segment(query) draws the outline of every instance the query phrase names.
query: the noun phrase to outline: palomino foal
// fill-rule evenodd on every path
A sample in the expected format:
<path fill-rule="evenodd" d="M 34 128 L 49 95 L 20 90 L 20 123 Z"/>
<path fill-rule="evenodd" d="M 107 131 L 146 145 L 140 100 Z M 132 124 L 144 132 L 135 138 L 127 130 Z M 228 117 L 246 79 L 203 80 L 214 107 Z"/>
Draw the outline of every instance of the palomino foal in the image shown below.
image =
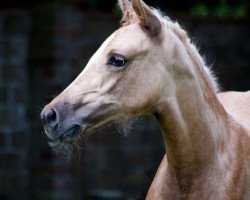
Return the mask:
<path fill-rule="evenodd" d="M 161 127 L 166 149 L 166 154 L 159 169 L 146 198 L 154 200 L 161 199 L 184 199 L 207 200 L 250 199 L 250 139 L 247 128 L 240 124 L 230 115 L 226 111 L 218 99 L 216 85 L 209 71 L 205 66 L 203 60 L 188 38 L 186 33 L 179 25 L 160 15 L 158 11 L 149 7 L 141 0 L 119 0 L 119 4 L 123 13 L 122 26 L 107 39 L 93 56 L 83 71 L 63 92 L 44 108 L 41 114 L 47 136 L 52 140 L 52 145 L 56 147 L 67 147 L 78 143 L 80 139 L 85 137 L 95 129 L 112 120 L 118 120 L 124 117 L 132 115 L 151 114 L 155 116 Z"/>

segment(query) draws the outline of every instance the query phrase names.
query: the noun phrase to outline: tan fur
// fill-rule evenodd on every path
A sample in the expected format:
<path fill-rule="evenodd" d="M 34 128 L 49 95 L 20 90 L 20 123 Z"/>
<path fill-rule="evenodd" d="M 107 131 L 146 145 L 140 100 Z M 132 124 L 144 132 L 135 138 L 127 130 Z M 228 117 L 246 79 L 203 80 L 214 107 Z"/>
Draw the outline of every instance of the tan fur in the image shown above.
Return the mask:
<path fill-rule="evenodd" d="M 166 17 L 162 17 L 160 13 L 150 8 L 140 0 L 132 0 L 132 4 L 123 0 L 119 0 L 124 16 L 125 24 L 108 38 L 94 55 L 79 76 L 57 97 L 45 107 L 43 113 L 56 108 L 61 115 L 60 128 L 69 124 L 80 123 L 82 130 L 81 137 L 85 137 L 90 132 L 110 121 L 119 119 L 125 116 L 144 114 L 154 114 L 160 124 L 166 148 L 166 154 L 146 197 L 151 200 L 165 199 L 216 200 L 250 199 L 250 139 L 247 128 L 249 123 L 248 112 L 235 107 L 235 102 L 230 101 L 230 94 L 220 95 L 223 106 L 217 96 L 217 88 L 214 80 L 195 47 L 188 38 L 186 33 L 178 24 L 173 22 Z M 128 61 L 126 66 L 118 68 L 107 63 L 111 55 L 123 55 Z M 245 100 L 241 101 L 242 94 L 236 101 L 247 106 L 249 95 L 244 96 Z M 53 131 L 49 134 L 53 136 Z"/>
<path fill-rule="evenodd" d="M 237 121 L 244 125 L 245 127 L 249 129 L 250 105 L 249 107 L 250 97 L 250 92 L 226 92 L 218 94 L 219 99 L 229 114 L 233 116 L 233 121 Z M 147 199 L 179 199 L 175 196 L 179 195 L 172 192 L 169 194 L 163 194 L 161 198 L 157 195 L 166 191 L 163 187 L 169 187 L 171 191 L 177 190 L 173 188 L 174 183 L 168 184 L 171 180 L 169 180 L 169 175 L 166 174 L 169 169 L 168 163 L 166 155 L 165 155 L 155 176 L 154 180 L 151 185 L 150 189 L 148 193 Z M 245 198 L 241 198 L 237 197 L 237 193 L 233 192 L 228 189 L 228 193 L 232 195 L 231 199 L 248 199 L 250 194 L 249 187 L 243 186 L 242 185 L 246 180 L 250 178 L 249 172 L 243 175 L 239 175 L 245 171 L 241 166 L 237 166 L 240 162 L 236 162 L 236 167 L 230 158 L 226 167 L 231 170 L 238 168 L 237 172 L 234 177 L 234 181 L 227 183 L 232 185 L 230 187 L 235 189 L 240 186 L 241 189 L 236 189 L 242 193 L 247 193 Z M 240 143 L 238 147 L 240 148 L 243 146 L 248 145 L 249 139 L 245 132 L 244 128 L 238 126 L 238 124 L 232 121 L 231 125 L 236 134 L 240 134 L 238 139 Z M 225 141 L 221 141 L 219 145 L 221 152 L 226 151 L 225 146 L 226 145 Z M 245 156 L 246 154 L 249 159 L 250 152 L 250 148 L 247 148 Z M 244 156 L 239 153 L 237 158 L 245 160 Z M 249 162 L 247 162 L 245 166 L 249 166 Z M 250 134 L 249 130 L 247 134 Z M 244 180 L 240 180 L 240 176 L 242 179 Z M 204 199 L 208 199 L 205 196 Z M 167 198 L 164 197 L 167 196 Z M 230 199 L 230 197 L 227 198 Z"/>
<path fill-rule="evenodd" d="M 250 91 L 246 92 L 226 92 L 218 94 L 219 99 L 222 103 L 228 113 L 232 115 L 235 119 L 237 121 L 244 125 L 249 131 L 250 129 Z"/>

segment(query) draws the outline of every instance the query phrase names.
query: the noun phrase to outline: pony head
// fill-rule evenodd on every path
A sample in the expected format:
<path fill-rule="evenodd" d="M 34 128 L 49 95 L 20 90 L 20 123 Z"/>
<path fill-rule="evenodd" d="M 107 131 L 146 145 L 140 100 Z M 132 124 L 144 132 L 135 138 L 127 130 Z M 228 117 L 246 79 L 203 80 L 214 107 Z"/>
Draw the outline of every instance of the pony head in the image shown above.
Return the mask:
<path fill-rule="evenodd" d="M 142 0 L 119 0 L 119 4 L 123 14 L 121 27 L 108 37 L 92 57 L 84 69 L 79 75 L 66 89 L 44 108 L 41 114 L 46 134 L 52 141 L 53 146 L 64 146 L 68 144 L 75 144 L 94 130 L 112 120 L 118 121 L 129 116 L 135 116 L 143 114 L 154 114 L 161 109 L 161 102 L 167 98 L 174 98 L 177 86 L 179 87 L 180 80 L 185 80 L 193 77 L 194 71 L 188 67 L 190 60 L 181 42 L 186 39 L 186 33 L 180 28 L 178 24 L 170 22 L 167 18 L 163 18 L 159 12 L 145 4 Z M 182 59 L 176 59 L 180 57 L 180 54 Z"/>

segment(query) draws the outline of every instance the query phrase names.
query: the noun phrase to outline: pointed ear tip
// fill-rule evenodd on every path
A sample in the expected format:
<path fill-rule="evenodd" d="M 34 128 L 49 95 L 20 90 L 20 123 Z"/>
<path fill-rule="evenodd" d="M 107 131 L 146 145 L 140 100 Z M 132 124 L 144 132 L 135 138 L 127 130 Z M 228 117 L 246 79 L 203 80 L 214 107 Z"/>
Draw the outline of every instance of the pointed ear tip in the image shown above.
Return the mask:
<path fill-rule="evenodd" d="M 124 7 L 125 5 L 125 1 L 123 0 L 117 0 L 117 4 L 121 7 Z"/>
<path fill-rule="evenodd" d="M 132 0 L 132 6 L 134 10 L 135 11 L 139 11 L 148 10 L 149 8 L 149 6 L 142 0 Z"/>
<path fill-rule="evenodd" d="M 132 6 L 134 7 L 141 3 L 140 0 L 131 0 Z"/>
<path fill-rule="evenodd" d="M 118 0 L 118 4 L 122 11 L 131 10 L 132 8 L 132 6 L 131 3 L 132 5 L 131 1 L 127 0 Z"/>
<path fill-rule="evenodd" d="M 119 4 L 127 5 L 128 4 L 133 3 L 131 1 L 127 0 L 117 0 Z"/>
<path fill-rule="evenodd" d="M 142 4 L 147 5 L 143 0 L 131 0 L 131 3 L 134 5 L 139 5 L 137 4 L 142 5 L 144 5 Z"/>
<path fill-rule="evenodd" d="M 138 16 L 140 16 L 143 12 L 144 8 L 143 10 L 143 5 L 141 0 L 132 0 L 132 5 L 133 9 Z"/>
<path fill-rule="evenodd" d="M 121 7 L 124 6 L 124 0 L 117 0 L 117 4 Z"/>

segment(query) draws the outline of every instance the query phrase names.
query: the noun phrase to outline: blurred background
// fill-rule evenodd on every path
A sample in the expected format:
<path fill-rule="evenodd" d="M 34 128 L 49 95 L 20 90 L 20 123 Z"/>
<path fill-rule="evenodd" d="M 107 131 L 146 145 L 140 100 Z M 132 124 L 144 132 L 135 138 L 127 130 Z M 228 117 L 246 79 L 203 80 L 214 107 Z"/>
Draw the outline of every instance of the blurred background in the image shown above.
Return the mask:
<path fill-rule="evenodd" d="M 86 144 L 83 144 L 81 157 L 67 163 L 59 156 L 53 154 L 47 143 L 47 138 L 43 132 L 39 116 L 41 110 L 52 98 L 58 94 L 80 73 L 91 56 L 100 45 L 114 30 L 118 28 L 121 15 L 115 0 L 16 0 L 0 0 L 0 7 L 0 200 L 57 200 L 110 199 L 126 199 L 135 200 L 144 199 L 148 188 L 164 154 L 164 147 L 159 128 L 152 117 L 141 118 L 131 131 L 130 135 L 126 137 L 118 133 L 115 125 L 107 126 L 91 137 Z M 213 69 L 218 78 L 223 91 L 232 90 L 246 91 L 250 89 L 250 37 L 249 0 L 146 0 L 147 4 L 160 8 L 172 18 L 178 21 L 188 31 L 191 38 L 198 46 L 202 55 Z"/>

